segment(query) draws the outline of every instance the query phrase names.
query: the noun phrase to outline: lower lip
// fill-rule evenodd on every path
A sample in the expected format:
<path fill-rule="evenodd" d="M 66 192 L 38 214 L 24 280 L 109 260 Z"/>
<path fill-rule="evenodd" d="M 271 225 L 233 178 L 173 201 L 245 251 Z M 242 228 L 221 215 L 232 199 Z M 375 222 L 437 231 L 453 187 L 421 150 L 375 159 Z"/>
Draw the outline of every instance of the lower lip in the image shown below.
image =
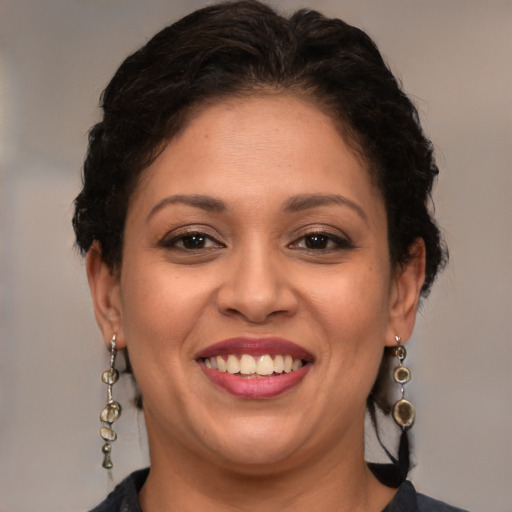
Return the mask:
<path fill-rule="evenodd" d="M 290 390 L 298 385 L 304 378 L 308 372 L 311 365 L 307 364 L 301 368 L 288 374 L 280 374 L 269 377 L 247 378 L 225 372 L 221 372 L 207 367 L 202 362 L 200 365 L 208 378 L 214 383 L 232 395 L 239 398 L 254 399 L 268 399 L 276 397 Z"/>

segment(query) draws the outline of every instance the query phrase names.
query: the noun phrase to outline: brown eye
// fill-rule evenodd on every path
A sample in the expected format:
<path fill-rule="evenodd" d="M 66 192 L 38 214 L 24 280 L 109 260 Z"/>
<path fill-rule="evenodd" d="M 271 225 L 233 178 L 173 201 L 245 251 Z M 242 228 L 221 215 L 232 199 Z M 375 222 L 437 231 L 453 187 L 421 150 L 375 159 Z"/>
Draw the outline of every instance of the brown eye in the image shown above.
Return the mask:
<path fill-rule="evenodd" d="M 184 251 L 200 251 L 224 247 L 222 244 L 207 234 L 200 232 L 185 232 L 169 239 L 165 239 L 161 242 L 161 246 L 167 249 L 172 249 Z"/>
<path fill-rule="evenodd" d="M 201 234 L 197 233 L 198 234 L 194 234 L 182 236 L 181 241 L 182 247 L 186 249 L 202 249 L 206 246 L 207 237 Z"/>
<path fill-rule="evenodd" d="M 337 251 L 351 249 L 355 247 L 350 240 L 344 237 L 341 237 L 328 232 L 311 232 L 304 235 L 289 245 L 290 248 L 306 251 L 326 253 L 331 253 Z"/>
<path fill-rule="evenodd" d="M 323 249 L 327 248 L 330 240 L 327 236 L 320 234 L 312 234 L 304 237 L 305 242 L 305 246 L 309 249 Z"/>

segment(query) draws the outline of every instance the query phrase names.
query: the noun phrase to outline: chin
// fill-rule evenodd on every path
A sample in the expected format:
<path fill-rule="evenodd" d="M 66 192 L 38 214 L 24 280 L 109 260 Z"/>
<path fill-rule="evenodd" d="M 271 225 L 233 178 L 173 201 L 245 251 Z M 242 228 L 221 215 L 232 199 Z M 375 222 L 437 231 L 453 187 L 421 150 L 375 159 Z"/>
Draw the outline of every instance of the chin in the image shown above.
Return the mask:
<path fill-rule="evenodd" d="M 265 467 L 269 470 L 273 467 L 278 468 L 286 466 L 288 461 L 295 457 L 299 449 L 304 443 L 305 439 L 304 430 L 299 428 L 298 424 L 296 429 L 291 425 L 285 425 L 282 418 L 273 419 L 265 418 L 245 419 L 241 421 L 232 421 L 221 426 L 215 439 L 211 437 L 214 432 L 210 432 L 210 448 L 217 458 L 221 459 L 233 469 L 236 465 L 237 471 L 248 474 L 257 473 Z"/>

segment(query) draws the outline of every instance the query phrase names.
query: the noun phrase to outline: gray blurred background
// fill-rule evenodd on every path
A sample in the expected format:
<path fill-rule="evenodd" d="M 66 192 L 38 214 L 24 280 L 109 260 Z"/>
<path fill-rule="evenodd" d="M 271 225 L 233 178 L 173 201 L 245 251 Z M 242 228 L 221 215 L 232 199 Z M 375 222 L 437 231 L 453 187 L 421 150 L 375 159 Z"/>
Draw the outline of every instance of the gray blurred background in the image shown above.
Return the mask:
<path fill-rule="evenodd" d="M 74 250 L 71 226 L 72 200 L 77 193 L 88 128 L 98 119 L 98 97 L 122 59 L 148 40 L 157 30 L 208 1 L 47 0 L 0 0 L 0 512 L 71 512 L 87 510 L 101 500 L 112 485 L 101 465 L 98 415 L 104 401 L 105 387 L 99 380 L 108 358 L 93 319 L 83 263 Z M 503 0 L 324 0 L 315 1 L 279 0 L 269 2 L 287 13 L 305 4 L 368 30 L 420 109 L 426 130 L 436 145 L 441 174 L 436 193 L 437 214 L 451 250 L 451 262 L 424 306 L 408 353 L 414 379 L 407 389 L 419 411 L 414 431 L 415 463 L 411 478 L 419 490 L 475 512 L 512 512 L 512 61 L 512 2 Z M 127 472 L 147 464 L 143 420 L 128 405 L 132 391 L 128 381 L 115 388 L 125 407 L 114 449 L 114 482 L 119 481 Z M 370 438 L 367 458 L 383 461 L 383 456 Z M 388 441 L 394 443 L 394 427 L 390 423 Z"/>

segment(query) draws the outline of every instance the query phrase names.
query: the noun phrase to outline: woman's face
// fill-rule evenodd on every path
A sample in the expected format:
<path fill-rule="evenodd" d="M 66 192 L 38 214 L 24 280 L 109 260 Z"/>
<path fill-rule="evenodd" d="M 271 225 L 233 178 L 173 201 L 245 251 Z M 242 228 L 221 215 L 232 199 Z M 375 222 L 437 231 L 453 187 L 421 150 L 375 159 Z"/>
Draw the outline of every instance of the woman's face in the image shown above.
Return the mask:
<path fill-rule="evenodd" d="M 152 458 L 177 450 L 230 467 L 282 466 L 314 456 L 362 451 L 365 403 L 376 376 L 384 345 L 393 344 L 395 333 L 407 337 L 400 319 L 400 277 L 393 274 L 389 258 L 385 205 L 362 162 L 344 141 L 329 117 L 311 104 L 286 94 L 225 101 L 202 109 L 145 172 L 128 208 L 120 278 L 110 288 L 109 329 L 117 331 L 120 347 L 127 345 L 136 378 L 142 391 Z"/>

